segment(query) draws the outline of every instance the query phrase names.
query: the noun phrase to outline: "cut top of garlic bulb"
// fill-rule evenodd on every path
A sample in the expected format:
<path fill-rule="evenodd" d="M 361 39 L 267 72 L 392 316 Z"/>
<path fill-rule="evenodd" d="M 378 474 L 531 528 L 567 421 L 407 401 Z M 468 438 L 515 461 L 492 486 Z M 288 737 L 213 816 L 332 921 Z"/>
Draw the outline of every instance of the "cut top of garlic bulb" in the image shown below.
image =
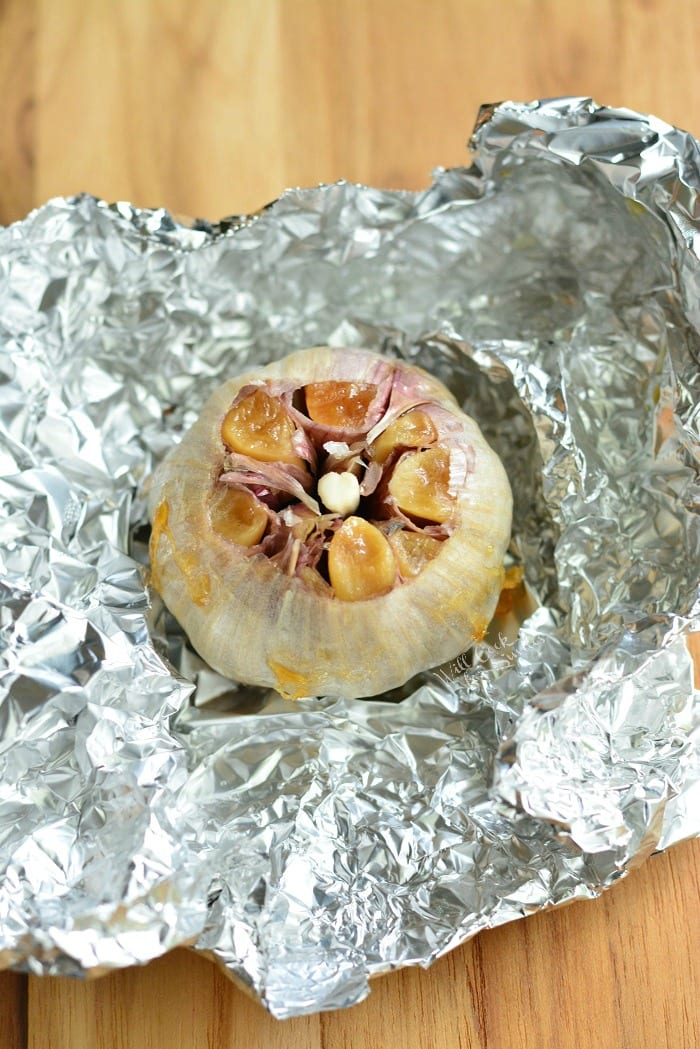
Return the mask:
<path fill-rule="evenodd" d="M 200 652 L 221 672 L 295 696 L 323 692 L 348 696 L 373 694 L 401 683 L 415 671 L 453 657 L 484 631 L 499 595 L 510 525 L 511 495 L 503 468 L 475 425 L 442 384 L 418 368 L 365 351 L 318 348 L 301 352 L 227 384 L 212 396 L 198 421 L 154 477 L 150 502 L 154 526 L 151 547 L 154 582 Z"/>
<path fill-rule="evenodd" d="M 455 428 L 456 420 L 421 382 L 407 383 L 407 369 L 380 359 L 360 382 L 350 378 L 301 383 L 297 379 L 261 378 L 240 388 L 221 422 L 222 466 L 211 497 L 210 519 L 214 530 L 253 554 L 265 556 L 282 571 L 314 589 L 329 585 L 329 595 L 345 601 L 369 600 L 417 576 L 453 531 L 457 521 L 457 495 L 466 475 L 457 477 L 458 463 L 466 457 Z M 411 536 L 432 538 L 408 573 L 390 538 L 397 528 Z M 349 543 L 343 519 L 356 514 L 364 522 L 361 532 Z M 339 582 L 352 577 L 352 586 Z"/>

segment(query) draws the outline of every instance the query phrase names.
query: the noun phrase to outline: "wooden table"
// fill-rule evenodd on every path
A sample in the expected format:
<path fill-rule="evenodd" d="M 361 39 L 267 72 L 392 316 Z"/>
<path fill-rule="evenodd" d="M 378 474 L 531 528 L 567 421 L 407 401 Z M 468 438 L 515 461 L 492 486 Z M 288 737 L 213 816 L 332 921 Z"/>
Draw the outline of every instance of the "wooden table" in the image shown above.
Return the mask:
<path fill-rule="evenodd" d="M 433 166 L 464 163 L 466 139 L 481 101 L 573 94 L 640 109 L 700 133 L 700 10 L 694 0 L 511 0 L 197 0 L 5 0 L 0 6 L 0 221 L 14 220 L 50 196 L 81 191 L 211 218 L 257 208 L 289 185 L 309 185 L 341 177 L 386 187 L 423 188 Z M 269 1049 L 381 1049 L 409 1047 L 452 1049 L 689 1049 L 700 1045 L 700 843 L 694 841 L 653 859 L 597 902 L 577 903 L 482 935 L 424 972 L 408 970 L 376 980 L 369 1000 L 351 1010 L 277 1024 L 204 959 L 182 949 L 146 967 L 83 983 L 0 974 L 0 1049 Z"/>

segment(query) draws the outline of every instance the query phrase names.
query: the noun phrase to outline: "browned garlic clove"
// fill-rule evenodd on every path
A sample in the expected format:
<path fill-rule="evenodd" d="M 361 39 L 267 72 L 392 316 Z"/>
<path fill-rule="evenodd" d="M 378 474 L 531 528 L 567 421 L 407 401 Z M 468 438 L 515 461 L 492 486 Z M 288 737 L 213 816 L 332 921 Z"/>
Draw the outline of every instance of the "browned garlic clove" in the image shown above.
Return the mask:
<path fill-rule="evenodd" d="M 409 453 L 401 458 L 394 469 L 388 484 L 389 494 L 394 498 L 399 509 L 412 517 L 439 523 L 447 522 L 455 511 L 456 497 L 450 490 L 450 462 L 449 453 L 445 448 L 435 447 L 424 451 Z"/>
<path fill-rule="evenodd" d="M 382 532 L 374 525 L 358 517 L 349 517 L 334 535 L 329 545 L 328 558 L 330 582 L 337 597 L 345 601 L 367 600 L 389 592 L 393 587 L 396 580 L 396 564 L 391 547 Z"/>
<path fill-rule="evenodd" d="M 280 402 L 261 389 L 257 389 L 232 406 L 224 418 L 221 430 L 223 441 L 233 451 L 250 457 L 261 462 L 274 463 L 285 463 L 303 467 L 304 462 L 297 453 L 294 443 L 295 426 Z"/>
<path fill-rule="evenodd" d="M 354 431 L 362 428 L 370 406 L 377 394 L 376 384 L 332 380 L 309 384 L 304 388 L 307 412 L 311 419 L 327 427 Z"/>
<path fill-rule="evenodd" d="M 373 458 L 380 463 L 384 463 L 390 454 L 397 448 L 422 448 L 432 444 L 437 440 L 438 434 L 435 426 L 425 411 L 415 408 L 402 415 L 388 426 L 377 438 L 371 446 Z"/>
<path fill-rule="evenodd" d="M 407 578 L 417 576 L 429 562 L 439 554 L 442 547 L 441 541 L 431 536 L 407 530 L 400 530 L 392 533 L 389 537 L 389 541 L 394 553 L 401 575 Z"/>
<path fill-rule="evenodd" d="M 268 513 L 251 492 L 231 487 L 221 486 L 212 493 L 209 514 L 212 528 L 219 535 L 241 546 L 250 547 L 257 545 L 263 537 L 268 523 Z"/>

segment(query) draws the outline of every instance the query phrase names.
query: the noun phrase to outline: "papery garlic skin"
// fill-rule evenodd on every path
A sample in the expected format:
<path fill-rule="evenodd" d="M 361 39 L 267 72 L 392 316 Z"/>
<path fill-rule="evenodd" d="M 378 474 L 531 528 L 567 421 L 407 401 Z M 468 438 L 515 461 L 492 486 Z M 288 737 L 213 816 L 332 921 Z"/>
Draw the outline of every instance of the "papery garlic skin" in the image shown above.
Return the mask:
<path fill-rule="evenodd" d="M 512 498 L 504 468 L 473 420 L 462 412 L 448 389 L 421 369 L 362 350 L 321 347 L 300 351 L 270 365 L 227 382 L 209 398 L 197 422 L 156 471 L 150 493 L 152 581 L 198 651 L 218 672 L 240 681 L 273 688 L 289 698 L 318 695 L 342 696 L 348 699 L 376 695 L 400 685 L 416 673 L 457 656 L 485 632 L 496 606 L 504 576 L 503 561 L 510 534 Z M 301 386 L 333 380 L 377 385 L 377 403 L 369 407 L 367 421 L 372 441 L 411 405 L 429 402 L 445 412 L 444 442 L 450 449 L 450 483 L 455 506 L 450 535 L 441 542 L 440 551 L 417 574 L 397 583 L 390 591 L 366 600 L 340 600 L 329 585 L 309 586 L 303 577 L 286 573 L 262 554 L 252 554 L 212 528 L 210 503 L 225 465 L 222 423 L 240 391 L 249 385 L 291 381 Z M 328 440 L 334 450 L 340 441 L 357 439 L 357 426 L 351 432 L 337 434 L 313 422 L 315 441 Z"/>

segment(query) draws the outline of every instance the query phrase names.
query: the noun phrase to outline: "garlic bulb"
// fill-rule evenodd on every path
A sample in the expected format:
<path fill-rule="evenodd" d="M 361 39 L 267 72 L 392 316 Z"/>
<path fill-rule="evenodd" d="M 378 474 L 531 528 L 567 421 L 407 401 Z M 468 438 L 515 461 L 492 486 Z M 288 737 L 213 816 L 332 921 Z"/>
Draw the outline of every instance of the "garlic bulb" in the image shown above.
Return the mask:
<path fill-rule="evenodd" d="M 203 657 L 220 673 L 248 683 L 272 687 L 288 698 L 325 694 L 352 698 L 374 695 L 399 685 L 419 671 L 455 657 L 486 631 L 503 582 L 503 559 L 510 532 L 512 494 L 503 467 L 472 419 L 462 413 L 448 389 L 420 369 L 364 350 L 320 348 L 302 351 L 226 383 L 211 396 L 196 423 L 155 472 L 150 492 L 152 581 Z"/>

